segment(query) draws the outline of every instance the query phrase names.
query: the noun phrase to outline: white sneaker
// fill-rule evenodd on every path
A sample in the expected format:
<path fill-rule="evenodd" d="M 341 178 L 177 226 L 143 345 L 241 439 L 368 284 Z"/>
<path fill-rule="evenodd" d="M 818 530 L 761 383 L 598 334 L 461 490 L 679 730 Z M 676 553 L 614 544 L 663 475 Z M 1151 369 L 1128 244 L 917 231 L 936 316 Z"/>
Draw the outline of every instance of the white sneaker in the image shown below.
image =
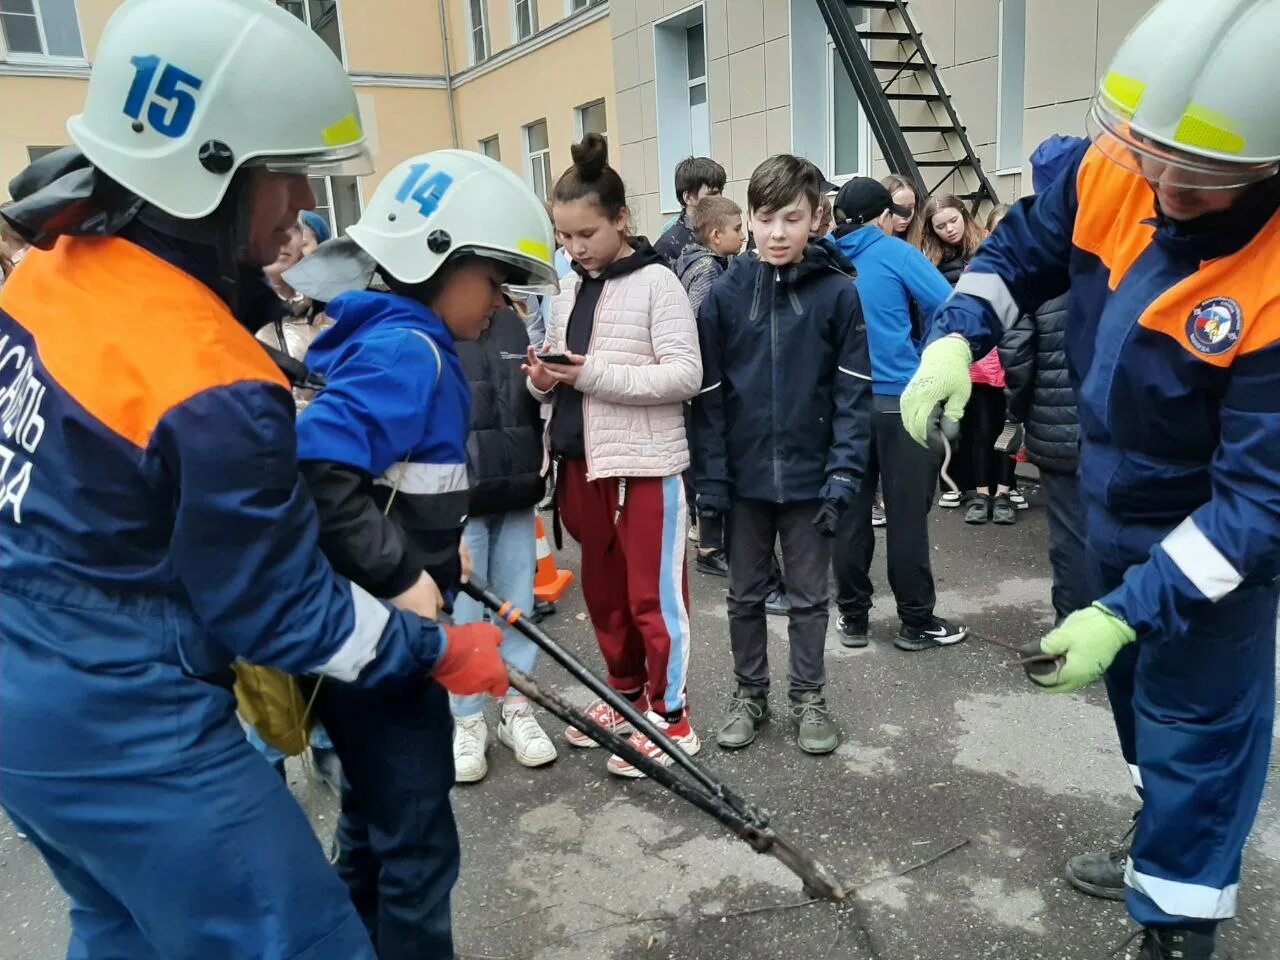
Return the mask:
<path fill-rule="evenodd" d="M 943 508 L 958 508 L 962 502 L 962 497 L 961 493 L 953 491 L 946 491 L 939 497 L 938 505 Z"/>
<path fill-rule="evenodd" d="M 472 716 L 456 717 L 453 744 L 455 768 L 455 779 L 457 783 L 477 783 L 486 776 L 488 769 L 486 755 L 488 744 L 488 734 L 487 725 L 483 713 Z"/>
<path fill-rule="evenodd" d="M 513 750 L 517 762 L 526 767 L 539 767 L 553 762 L 558 756 L 557 750 L 534 716 L 532 704 L 526 702 L 514 705 L 502 705 L 501 721 L 497 731 L 499 741 Z"/>

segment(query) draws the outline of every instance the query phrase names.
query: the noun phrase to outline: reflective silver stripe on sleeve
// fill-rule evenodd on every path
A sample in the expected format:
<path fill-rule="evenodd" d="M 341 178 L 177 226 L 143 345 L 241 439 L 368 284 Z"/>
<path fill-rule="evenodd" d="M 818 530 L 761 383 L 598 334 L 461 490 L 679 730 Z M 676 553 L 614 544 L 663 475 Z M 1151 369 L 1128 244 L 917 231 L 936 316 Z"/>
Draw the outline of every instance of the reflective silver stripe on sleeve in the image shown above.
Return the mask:
<path fill-rule="evenodd" d="M 994 309 L 1003 327 L 1007 329 L 1017 320 L 1021 312 L 1004 281 L 996 274 L 965 271 L 960 277 L 954 289 L 954 294 L 968 294 L 987 301 Z"/>
<path fill-rule="evenodd" d="M 1188 517 L 1161 541 L 1160 546 L 1178 568 L 1206 599 L 1216 602 L 1227 595 L 1242 583 L 1243 577 L 1209 539 L 1201 531 L 1192 518 Z"/>
<path fill-rule="evenodd" d="M 706 394 L 720 388 L 722 384 L 722 381 L 717 381 L 716 383 L 704 388 L 700 390 L 699 395 Z"/>
<path fill-rule="evenodd" d="M 401 462 L 389 468 L 375 483 L 397 489 L 400 493 L 412 495 L 426 495 L 469 490 L 469 484 L 466 463 L 448 464 L 408 463 Z"/>
<path fill-rule="evenodd" d="M 850 376 L 870 382 L 873 378 L 871 376 L 853 371 L 839 365 L 838 370 L 840 372 Z"/>
<path fill-rule="evenodd" d="M 343 682 L 354 682 L 362 671 L 375 657 L 378 645 L 390 617 L 390 611 L 384 604 L 354 583 L 350 583 L 354 619 L 354 629 L 334 654 L 317 672 Z"/>
<path fill-rule="evenodd" d="M 1137 871 L 1131 859 L 1127 865 L 1125 879 L 1126 884 L 1149 898 L 1166 914 L 1208 920 L 1233 918 L 1236 913 L 1238 884 L 1231 884 L 1219 889 L 1205 885 L 1170 880 Z"/>

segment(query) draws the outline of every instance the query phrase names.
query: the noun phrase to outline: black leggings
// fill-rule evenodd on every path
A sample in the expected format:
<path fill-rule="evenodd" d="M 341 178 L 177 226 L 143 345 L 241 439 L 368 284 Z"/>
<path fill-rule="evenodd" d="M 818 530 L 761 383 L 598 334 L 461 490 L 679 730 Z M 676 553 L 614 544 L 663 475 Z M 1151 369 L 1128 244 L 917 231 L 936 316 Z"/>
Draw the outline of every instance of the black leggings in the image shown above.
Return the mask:
<path fill-rule="evenodd" d="M 966 407 L 962 437 L 963 459 L 968 466 L 968 478 L 972 488 L 986 487 L 990 489 L 1000 485 L 1012 486 L 1016 462 L 1011 457 L 995 450 L 994 445 L 1005 424 L 1005 399 L 1003 389 L 981 384 L 973 384 L 971 397 Z"/>

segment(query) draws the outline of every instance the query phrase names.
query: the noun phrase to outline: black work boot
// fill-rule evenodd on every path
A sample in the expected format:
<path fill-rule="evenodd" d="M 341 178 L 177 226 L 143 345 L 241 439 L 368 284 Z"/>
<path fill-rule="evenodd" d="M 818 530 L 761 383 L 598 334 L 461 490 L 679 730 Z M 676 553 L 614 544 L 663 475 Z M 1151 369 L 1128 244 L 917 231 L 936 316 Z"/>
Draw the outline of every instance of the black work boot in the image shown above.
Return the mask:
<path fill-rule="evenodd" d="M 1181 928 L 1146 928 L 1141 933 L 1142 938 L 1135 960 L 1213 960 L 1214 954 L 1215 936 Z"/>
<path fill-rule="evenodd" d="M 1087 853 L 1073 857 L 1067 862 L 1066 875 L 1072 886 L 1084 893 L 1097 897 L 1113 900 L 1124 900 L 1126 893 L 1124 878 L 1133 835 L 1137 822 L 1139 811 L 1133 815 L 1133 822 L 1117 847 L 1110 850 Z"/>

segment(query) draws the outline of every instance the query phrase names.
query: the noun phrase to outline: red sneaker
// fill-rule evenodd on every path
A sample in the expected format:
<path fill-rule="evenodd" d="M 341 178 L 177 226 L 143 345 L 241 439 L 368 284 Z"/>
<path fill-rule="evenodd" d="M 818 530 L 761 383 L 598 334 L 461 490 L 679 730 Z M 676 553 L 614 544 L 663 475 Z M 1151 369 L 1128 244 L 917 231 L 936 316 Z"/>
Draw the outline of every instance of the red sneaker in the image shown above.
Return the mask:
<path fill-rule="evenodd" d="M 699 752 L 701 744 L 696 732 L 692 729 L 687 708 L 676 722 L 668 721 L 660 715 L 649 711 L 646 716 L 652 722 L 679 746 L 687 754 L 694 755 Z M 674 763 L 673 759 L 645 736 L 638 732 L 634 732 L 629 739 L 629 743 L 648 757 L 665 766 L 670 766 Z M 618 776 L 630 778 L 644 778 L 646 774 L 618 755 L 612 755 L 607 763 L 607 771 Z"/>
<path fill-rule="evenodd" d="M 587 716 L 598 725 L 622 736 L 633 732 L 632 725 L 602 699 L 598 699 L 585 711 Z M 574 726 L 568 726 L 565 731 L 566 740 L 573 746 L 581 748 L 594 748 L 600 745 Z M 647 694 L 642 694 L 634 704 L 639 712 L 647 711 L 649 704 Z"/>

